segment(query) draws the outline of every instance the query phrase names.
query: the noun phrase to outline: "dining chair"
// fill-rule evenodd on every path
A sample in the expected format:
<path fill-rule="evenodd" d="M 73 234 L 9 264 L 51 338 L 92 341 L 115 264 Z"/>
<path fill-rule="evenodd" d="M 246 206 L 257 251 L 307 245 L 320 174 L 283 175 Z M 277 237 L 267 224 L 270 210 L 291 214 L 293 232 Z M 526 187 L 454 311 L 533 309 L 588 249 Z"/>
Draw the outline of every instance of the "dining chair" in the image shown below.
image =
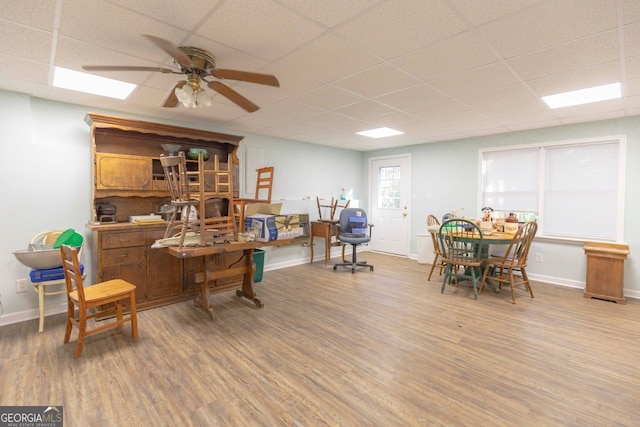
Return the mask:
<path fill-rule="evenodd" d="M 483 235 L 479 227 L 475 222 L 461 218 L 454 218 L 446 221 L 442 224 L 439 230 L 438 237 L 443 254 L 442 261 L 445 265 L 444 276 L 441 291 L 443 294 L 447 283 L 458 285 L 460 280 L 471 280 L 473 285 L 474 299 L 478 299 L 478 282 L 482 276 L 482 267 L 484 259 L 481 257 L 481 253 L 483 245 Z M 461 267 L 465 270 L 460 271 Z"/>
<path fill-rule="evenodd" d="M 535 298 L 525 269 L 531 244 L 537 231 L 537 223 L 534 221 L 530 221 L 519 227 L 507 249 L 502 257 L 491 257 L 486 261 L 480 289 L 482 291 L 487 280 L 492 280 L 497 281 L 500 289 L 503 283 L 507 283 L 510 285 L 512 297 L 512 303 L 516 305 L 515 290 L 515 286 L 520 285 L 524 285 L 525 289 L 529 291 L 531 298 Z M 492 271 L 494 273 L 489 276 Z"/>
<path fill-rule="evenodd" d="M 430 272 L 428 277 L 428 281 L 431 281 L 432 274 L 436 267 L 440 268 L 439 274 L 442 275 L 443 270 L 445 267 L 443 260 L 442 262 L 443 256 L 438 237 L 438 232 L 436 230 L 441 224 L 437 217 L 433 215 L 428 215 L 427 220 L 427 225 L 432 241 L 433 248 L 434 258 Z"/>
<path fill-rule="evenodd" d="M 76 358 L 81 356 L 86 337 L 104 330 L 115 327 L 122 328 L 125 322 L 131 322 L 132 336 L 134 340 L 138 338 L 135 292 L 136 286 L 122 279 L 116 279 L 94 284 L 90 286 L 84 286 L 78 255 L 80 249 L 65 245 L 60 245 L 67 295 L 67 317 L 64 341 L 65 345 L 69 342 L 73 326 L 77 327 L 79 331 L 75 353 Z M 88 320 L 96 318 L 105 318 L 113 315 L 117 316 L 115 321 L 104 320 L 106 323 L 88 330 Z M 123 313 L 124 309 L 123 302 L 129 304 L 129 316 L 124 317 Z M 78 317 L 75 313 L 76 308 L 78 309 Z"/>
<path fill-rule="evenodd" d="M 245 216 L 246 206 L 249 204 L 267 204 L 271 203 L 272 191 L 274 176 L 274 167 L 270 166 L 257 169 L 256 186 L 255 192 L 253 198 L 238 198 L 234 199 L 234 215 L 240 232 L 245 232 Z"/>
<path fill-rule="evenodd" d="M 160 160 L 164 173 L 166 185 L 168 186 L 171 199 L 170 203 L 173 209 L 165 230 L 164 238 L 170 238 L 175 232 L 177 217 L 182 214 L 185 210 L 189 211 L 199 205 L 199 201 L 191 196 L 185 156 L 184 152 L 180 152 L 175 156 L 167 156 L 161 155 Z M 180 227 L 179 247 L 184 246 L 185 237 L 188 231 L 198 231 L 198 226 L 197 221 L 190 221 L 190 215 L 187 213 L 182 220 Z"/>

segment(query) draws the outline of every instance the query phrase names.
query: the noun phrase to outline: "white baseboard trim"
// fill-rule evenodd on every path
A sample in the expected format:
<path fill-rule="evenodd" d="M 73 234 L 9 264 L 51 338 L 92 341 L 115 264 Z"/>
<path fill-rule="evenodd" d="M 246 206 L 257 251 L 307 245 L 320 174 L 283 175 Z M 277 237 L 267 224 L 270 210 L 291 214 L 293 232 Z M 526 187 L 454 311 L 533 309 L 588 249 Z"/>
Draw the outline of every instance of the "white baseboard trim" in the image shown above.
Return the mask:
<path fill-rule="evenodd" d="M 29 309 L 14 313 L 7 314 L 0 317 L 0 327 L 6 325 L 12 324 L 39 318 L 39 311 L 38 307 L 33 309 Z M 46 329 L 46 317 L 55 314 L 66 313 L 67 309 L 66 302 L 53 305 L 45 305 L 45 331 Z M 34 330 L 37 331 L 37 324 Z"/>

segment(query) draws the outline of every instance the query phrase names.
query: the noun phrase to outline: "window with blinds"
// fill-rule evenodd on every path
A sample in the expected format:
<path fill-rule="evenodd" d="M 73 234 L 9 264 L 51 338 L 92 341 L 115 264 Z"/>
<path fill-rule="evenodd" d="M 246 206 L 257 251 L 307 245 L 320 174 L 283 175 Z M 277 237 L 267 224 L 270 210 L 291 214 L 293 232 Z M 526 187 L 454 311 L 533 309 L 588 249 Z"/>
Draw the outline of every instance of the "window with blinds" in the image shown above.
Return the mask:
<path fill-rule="evenodd" d="M 506 216 L 511 212 L 516 213 L 521 221 L 536 219 L 539 225 L 538 236 L 583 240 L 623 241 L 624 219 L 624 193 L 626 138 L 622 136 L 604 138 L 485 149 L 480 149 L 480 195 L 481 207 L 492 207 L 496 217 Z"/>

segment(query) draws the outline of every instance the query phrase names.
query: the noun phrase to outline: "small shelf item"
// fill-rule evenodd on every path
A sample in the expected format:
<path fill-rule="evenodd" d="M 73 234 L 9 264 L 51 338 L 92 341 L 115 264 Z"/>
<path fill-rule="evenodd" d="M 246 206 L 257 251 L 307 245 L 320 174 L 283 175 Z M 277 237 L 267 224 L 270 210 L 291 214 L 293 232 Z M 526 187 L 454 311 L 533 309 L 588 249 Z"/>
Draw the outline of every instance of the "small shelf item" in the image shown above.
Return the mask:
<path fill-rule="evenodd" d="M 173 156 L 177 155 L 177 152 L 181 149 L 181 145 L 175 144 L 161 144 L 162 149 L 169 153 L 169 156 Z"/>

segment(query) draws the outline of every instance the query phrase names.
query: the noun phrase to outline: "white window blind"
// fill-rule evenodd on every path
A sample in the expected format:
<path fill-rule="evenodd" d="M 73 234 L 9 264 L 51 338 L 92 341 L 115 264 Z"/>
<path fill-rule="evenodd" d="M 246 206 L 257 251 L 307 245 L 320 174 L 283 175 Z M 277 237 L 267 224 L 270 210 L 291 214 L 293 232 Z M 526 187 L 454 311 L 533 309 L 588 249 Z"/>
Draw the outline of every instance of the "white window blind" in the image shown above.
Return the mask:
<path fill-rule="evenodd" d="M 497 151 L 484 153 L 482 164 L 482 175 L 483 183 L 482 206 L 492 207 L 495 211 L 519 211 L 538 212 L 538 148 L 529 149 Z"/>
<path fill-rule="evenodd" d="M 544 222 L 545 234 L 552 236 L 569 237 L 578 237 L 602 240 L 615 240 L 618 199 L 618 173 L 619 145 L 616 141 L 607 143 L 548 147 L 545 154 Z"/>
<path fill-rule="evenodd" d="M 624 166 L 626 139 L 623 135 L 616 137 L 540 144 L 480 150 L 481 170 L 480 207 L 491 206 L 495 211 L 537 214 L 539 226 L 538 235 L 542 236 L 586 240 L 622 241 L 624 223 Z"/>

